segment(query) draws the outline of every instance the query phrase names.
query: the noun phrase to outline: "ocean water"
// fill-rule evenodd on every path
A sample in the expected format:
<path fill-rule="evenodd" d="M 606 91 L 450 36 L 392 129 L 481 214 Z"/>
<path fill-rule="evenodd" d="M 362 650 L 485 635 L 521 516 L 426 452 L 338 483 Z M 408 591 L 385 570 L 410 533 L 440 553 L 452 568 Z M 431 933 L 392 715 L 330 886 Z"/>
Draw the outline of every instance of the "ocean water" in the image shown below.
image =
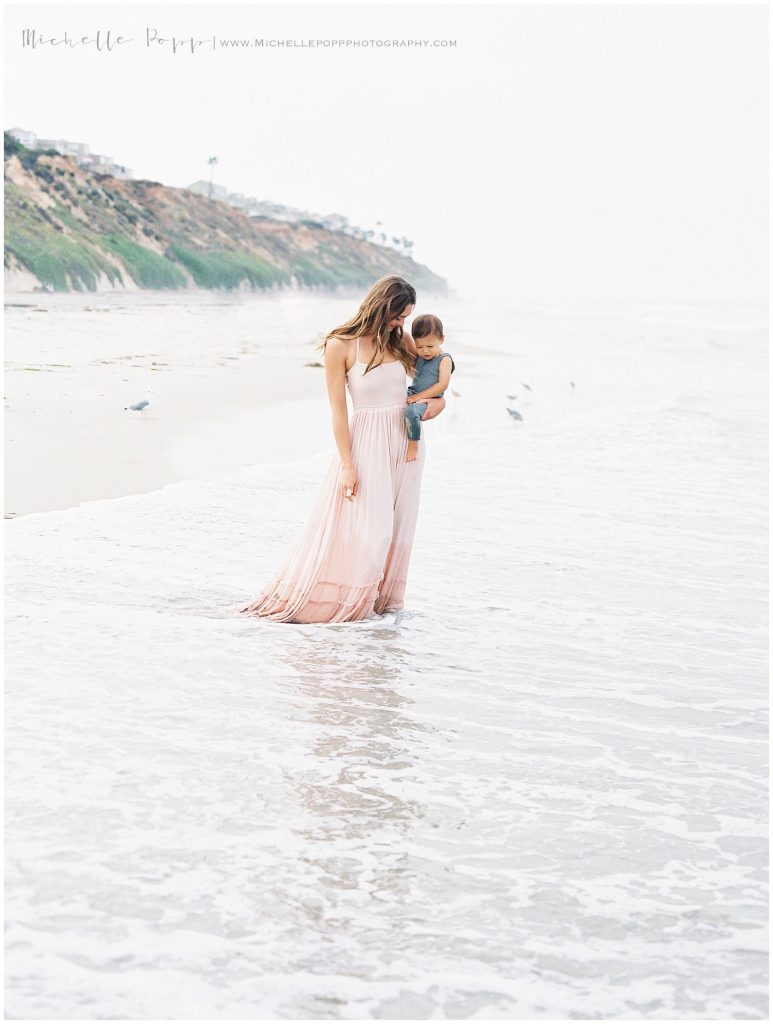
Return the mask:
<path fill-rule="evenodd" d="M 14 1018 L 618 1019 L 767 1018 L 767 311 L 725 308 L 500 309 L 453 302 L 441 309 L 457 368 L 443 416 L 424 426 L 427 460 L 405 610 L 358 623 L 298 626 L 240 617 L 235 607 L 257 594 L 302 525 L 335 449 L 317 432 L 303 459 L 267 461 L 145 494 L 22 517 L 6 524 L 6 1013 Z"/>

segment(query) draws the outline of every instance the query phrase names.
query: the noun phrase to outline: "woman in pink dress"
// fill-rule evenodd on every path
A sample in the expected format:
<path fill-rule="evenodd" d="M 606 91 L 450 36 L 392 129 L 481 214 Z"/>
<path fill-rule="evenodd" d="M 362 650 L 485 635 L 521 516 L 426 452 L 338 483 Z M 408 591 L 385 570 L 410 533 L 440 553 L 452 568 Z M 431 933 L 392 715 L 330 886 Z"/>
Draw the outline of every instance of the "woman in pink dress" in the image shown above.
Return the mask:
<path fill-rule="evenodd" d="M 408 439 L 404 415 L 407 398 L 407 376 L 412 376 L 417 352 L 403 325 L 416 303 L 415 289 L 399 276 L 390 275 L 374 283 L 354 317 L 330 332 L 322 342 L 336 451 L 309 517 L 285 561 L 253 602 L 238 611 L 280 622 L 325 623 L 359 620 L 402 608 L 412 546 L 415 533 L 425 455 L 426 430 L 422 432 L 417 459 L 405 461 Z M 445 406 L 444 398 L 430 399 L 423 420 L 435 417 Z M 349 420 L 346 397 L 347 386 L 352 399 L 353 413 Z"/>

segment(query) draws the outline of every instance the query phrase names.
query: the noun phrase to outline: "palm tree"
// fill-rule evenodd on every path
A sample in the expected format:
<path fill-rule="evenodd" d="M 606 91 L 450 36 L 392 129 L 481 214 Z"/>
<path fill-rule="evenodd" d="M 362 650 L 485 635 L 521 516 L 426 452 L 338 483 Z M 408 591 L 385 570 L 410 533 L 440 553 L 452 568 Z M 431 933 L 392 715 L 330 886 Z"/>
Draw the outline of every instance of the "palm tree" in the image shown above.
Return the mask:
<path fill-rule="evenodd" d="M 210 179 L 209 183 L 208 196 L 211 200 L 212 197 L 213 183 L 213 175 L 214 165 L 218 163 L 218 160 L 216 156 L 213 156 L 208 159 L 208 163 L 210 166 Z"/>

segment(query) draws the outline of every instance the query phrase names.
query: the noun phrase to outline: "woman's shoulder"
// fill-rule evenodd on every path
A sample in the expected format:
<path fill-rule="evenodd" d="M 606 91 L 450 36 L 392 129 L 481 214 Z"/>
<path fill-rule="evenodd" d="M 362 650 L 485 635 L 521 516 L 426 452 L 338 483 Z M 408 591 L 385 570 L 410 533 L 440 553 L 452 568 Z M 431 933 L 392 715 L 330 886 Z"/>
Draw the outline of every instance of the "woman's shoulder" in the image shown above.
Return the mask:
<path fill-rule="evenodd" d="M 340 342 L 347 345 L 356 341 L 357 337 L 356 335 L 335 334 L 331 334 L 326 339 L 328 343 L 336 342 Z"/>
<path fill-rule="evenodd" d="M 336 334 L 329 336 L 326 340 L 327 346 L 332 348 L 335 351 L 347 352 L 356 341 L 356 336 L 352 336 Z"/>

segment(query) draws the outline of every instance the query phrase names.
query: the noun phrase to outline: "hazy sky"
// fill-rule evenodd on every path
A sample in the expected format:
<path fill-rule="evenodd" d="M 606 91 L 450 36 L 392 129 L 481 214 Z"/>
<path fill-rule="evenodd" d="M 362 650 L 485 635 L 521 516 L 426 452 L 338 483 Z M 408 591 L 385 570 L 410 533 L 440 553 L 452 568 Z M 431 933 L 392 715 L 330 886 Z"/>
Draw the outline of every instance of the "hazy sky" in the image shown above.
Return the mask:
<path fill-rule="evenodd" d="M 322 213 L 339 212 L 364 228 L 382 220 L 385 232 L 414 240 L 414 255 L 464 294 L 496 294 L 519 300 L 764 301 L 767 295 L 768 142 L 768 6 L 653 5 L 239 4 L 104 4 L 96 6 L 27 4 L 6 7 L 6 126 L 77 140 L 133 169 L 134 175 L 181 187 L 208 175 L 207 157 L 218 155 L 215 180 L 232 190 Z M 164 37 L 295 39 L 295 47 L 171 51 L 170 44 L 146 46 L 147 28 Z M 45 36 L 95 36 L 97 29 L 132 38 L 111 52 L 91 46 L 22 48 L 22 28 L 35 28 Z M 406 40 L 456 39 L 452 47 L 300 47 L 300 41 L 325 39 Z"/>

